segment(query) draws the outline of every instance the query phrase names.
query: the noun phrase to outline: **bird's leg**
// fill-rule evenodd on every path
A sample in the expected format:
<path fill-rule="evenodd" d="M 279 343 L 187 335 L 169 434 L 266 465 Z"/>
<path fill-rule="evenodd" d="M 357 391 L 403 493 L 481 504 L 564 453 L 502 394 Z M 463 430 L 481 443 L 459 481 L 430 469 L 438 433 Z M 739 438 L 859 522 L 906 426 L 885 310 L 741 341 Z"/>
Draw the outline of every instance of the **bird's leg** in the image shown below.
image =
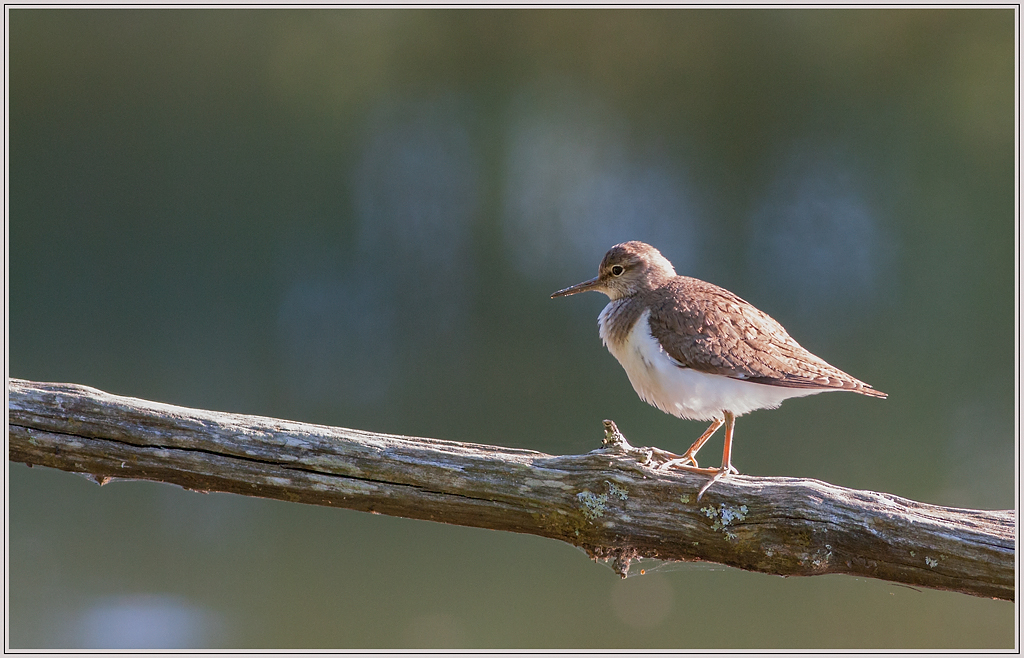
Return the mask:
<path fill-rule="evenodd" d="M 724 443 L 722 470 L 726 475 L 731 474 L 738 474 L 738 470 L 731 465 L 731 458 L 732 442 L 734 431 L 735 415 L 729 411 L 725 411 L 726 431 Z"/>
<path fill-rule="evenodd" d="M 712 484 L 730 474 L 738 474 L 738 471 L 731 465 L 731 458 L 732 440 L 734 431 L 735 415 L 728 411 L 724 412 L 726 427 L 722 464 L 720 469 L 708 469 L 714 472 L 712 479 L 699 490 L 697 497 L 698 502 Z"/>
<path fill-rule="evenodd" d="M 698 467 L 695 457 L 696 454 L 703 445 L 725 421 L 722 419 L 715 419 L 707 429 L 690 447 L 683 456 L 669 461 L 661 465 L 660 468 L 681 467 L 688 462 L 692 462 L 692 468 Z M 703 469 L 706 470 L 715 470 L 713 469 Z"/>

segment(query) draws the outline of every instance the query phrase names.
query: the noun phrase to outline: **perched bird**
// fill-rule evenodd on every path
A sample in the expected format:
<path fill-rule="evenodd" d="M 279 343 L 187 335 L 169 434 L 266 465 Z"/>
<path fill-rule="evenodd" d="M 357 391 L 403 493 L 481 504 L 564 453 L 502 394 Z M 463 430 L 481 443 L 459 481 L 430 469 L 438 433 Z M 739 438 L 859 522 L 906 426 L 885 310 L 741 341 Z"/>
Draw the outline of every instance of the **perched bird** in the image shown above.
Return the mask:
<path fill-rule="evenodd" d="M 879 398 L 888 396 L 825 362 L 799 345 L 778 322 L 738 296 L 718 286 L 690 277 L 677 275 L 672 264 L 655 248 L 642 242 L 632 241 L 613 246 L 602 259 L 597 277 L 553 293 L 552 298 L 594 290 L 605 294 L 611 299 L 598 318 L 601 340 L 624 368 L 635 391 L 644 401 L 678 418 L 712 421 L 709 427 L 682 456 L 662 465 L 713 476 L 698 494 L 698 499 L 716 481 L 737 471 L 730 462 L 735 418 L 758 409 L 778 407 L 783 400 L 830 391 L 851 391 Z M 695 457 L 700 448 L 723 423 L 727 426 L 721 468 L 699 468 Z"/>

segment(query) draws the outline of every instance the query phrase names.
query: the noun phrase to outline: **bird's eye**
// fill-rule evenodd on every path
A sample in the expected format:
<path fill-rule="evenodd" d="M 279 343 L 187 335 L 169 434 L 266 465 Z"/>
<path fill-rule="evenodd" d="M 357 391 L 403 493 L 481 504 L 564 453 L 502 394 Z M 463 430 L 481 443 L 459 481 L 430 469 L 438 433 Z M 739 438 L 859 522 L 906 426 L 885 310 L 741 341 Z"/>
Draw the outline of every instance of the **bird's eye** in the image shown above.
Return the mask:
<path fill-rule="evenodd" d="M 622 265 L 614 265 L 610 270 L 613 276 L 620 276 L 624 273 L 625 269 Z"/>

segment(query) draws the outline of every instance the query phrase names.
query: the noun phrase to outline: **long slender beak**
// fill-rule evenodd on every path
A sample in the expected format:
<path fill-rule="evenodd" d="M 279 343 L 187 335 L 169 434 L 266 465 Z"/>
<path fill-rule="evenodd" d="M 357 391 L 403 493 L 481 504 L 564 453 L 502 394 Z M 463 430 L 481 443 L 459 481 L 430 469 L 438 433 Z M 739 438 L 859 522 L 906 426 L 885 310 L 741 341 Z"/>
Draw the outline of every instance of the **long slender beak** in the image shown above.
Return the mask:
<path fill-rule="evenodd" d="M 595 277 L 595 278 L 579 283 L 551 294 L 551 298 L 566 296 L 597 289 L 600 285 L 599 277 Z"/>

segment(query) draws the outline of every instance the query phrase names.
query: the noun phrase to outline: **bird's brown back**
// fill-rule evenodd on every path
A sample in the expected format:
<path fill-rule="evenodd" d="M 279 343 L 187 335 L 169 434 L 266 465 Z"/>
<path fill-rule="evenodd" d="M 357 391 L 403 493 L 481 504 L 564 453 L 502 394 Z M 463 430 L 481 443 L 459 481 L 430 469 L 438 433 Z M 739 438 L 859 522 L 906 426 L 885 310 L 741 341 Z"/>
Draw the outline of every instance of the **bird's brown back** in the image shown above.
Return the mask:
<path fill-rule="evenodd" d="M 669 355 L 682 365 L 700 371 L 768 385 L 796 388 L 831 388 L 848 390 L 885 399 L 886 394 L 834 367 L 800 346 L 777 321 L 736 295 L 720 287 L 691 277 L 677 276 L 659 288 L 644 295 L 651 309 L 650 330 Z"/>

